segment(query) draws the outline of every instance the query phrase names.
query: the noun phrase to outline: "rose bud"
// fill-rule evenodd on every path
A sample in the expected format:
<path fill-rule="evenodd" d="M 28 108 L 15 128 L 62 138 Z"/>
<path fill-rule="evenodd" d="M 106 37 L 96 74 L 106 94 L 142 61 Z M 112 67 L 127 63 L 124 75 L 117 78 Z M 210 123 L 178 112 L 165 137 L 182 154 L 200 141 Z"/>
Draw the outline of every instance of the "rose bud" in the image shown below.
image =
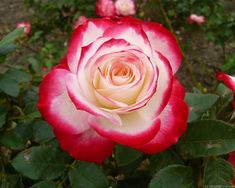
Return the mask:
<path fill-rule="evenodd" d="M 235 93 L 235 78 L 234 76 L 230 76 L 227 74 L 220 72 L 216 74 L 216 79 L 220 81 L 223 81 L 226 86 L 230 89 L 231 89 L 232 92 Z M 234 98 L 233 105 L 234 110 L 235 108 L 235 100 Z"/>
<path fill-rule="evenodd" d="M 38 107 L 43 117 L 52 127 L 62 149 L 66 151 L 76 159 L 100 163 L 112 154 L 113 147 L 117 143 L 131 147 L 149 154 L 153 154 L 165 150 L 177 142 L 186 129 L 188 114 L 188 107 L 184 100 L 185 92 L 175 75 L 180 66 L 182 57 L 180 49 L 174 36 L 160 24 L 153 22 L 147 22 L 129 17 L 123 17 L 118 20 L 102 19 L 90 19 L 82 25 L 75 29 L 70 40 L 67 52 L 59 65 L 55 66 L 44 78 L 40 86 Z"/>
<path fill-rule="evenodd" d="M 96 12 L 98 16 L 103 17 L 115 17 L 116 13 L 115 14 L 115 9 L 114 2 L 111 0 L 98 0 L 96 4 Z"/>
<path fill-rule="evenodd" d="M 115 3 L 116 13 L 117 15 L 122 16 L 134 15 L 136 12 L 135 8 L 135 4 L 133 0 L 117 0 Z"/>
<path fill-rule="evenodd" d="M 191 14 L 188 18 L 187 20 L 189 24 L 191 24 L 195 23 L 199 25 L 203 25 L 205 22 L 205 17 L 203 16 L 199 16 L 195 14 Z"/>
<path fill-rule="evenodd" d="M 24 28 L 24 33 L 27 35 L 29 35 L 31 31 L 31 26 L 30 22 L 20 22 L 17 24 L 17 28 Z"/>

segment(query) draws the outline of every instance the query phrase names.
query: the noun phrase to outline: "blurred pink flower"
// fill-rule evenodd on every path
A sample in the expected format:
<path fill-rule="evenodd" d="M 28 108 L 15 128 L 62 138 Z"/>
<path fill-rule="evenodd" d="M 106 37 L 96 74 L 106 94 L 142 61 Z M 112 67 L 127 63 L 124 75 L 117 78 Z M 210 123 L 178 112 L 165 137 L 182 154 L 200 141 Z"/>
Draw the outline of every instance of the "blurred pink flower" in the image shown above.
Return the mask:
<path fill-rule="evenodd" d="M 79 16 L 74 23 L 73 28 L 74 29 L 75 29 L 80 25 L 82 25 L 88 20 L 87 17 L 83 16 Z"/>
<path fill-rule="evenodd" d="M 111 0 L 98 0 L 96 4 L 96 12 L 98 16 L 103 17 L 113 17 L 117 14 L 115 14 L 115 9 L 114 2 Z"/>
<path fill-rule="evenodd" d="M 117 15 L 122 16 L 134 15 L 136 12 L 135 4 L 133 0 L 117 0 L 115 3 L 116 13 Z"/>
<path fill-rule="evenodd" d="M 24 33 L 27 35 L 29 35 L 31 31 L 31 26 L 30 22 L 21 22 L 17 23 L 17 28 L 24 28 Z"/>
<path fill-rule="evenodd" d="M 189 24 L 191 24 L 195 23 L 199 25 L 203 25 L 205 22 L 206 21 L 204 16 L 200 16 L 195 14 L 191 14 L 188 18 L 187 20 Z"/>

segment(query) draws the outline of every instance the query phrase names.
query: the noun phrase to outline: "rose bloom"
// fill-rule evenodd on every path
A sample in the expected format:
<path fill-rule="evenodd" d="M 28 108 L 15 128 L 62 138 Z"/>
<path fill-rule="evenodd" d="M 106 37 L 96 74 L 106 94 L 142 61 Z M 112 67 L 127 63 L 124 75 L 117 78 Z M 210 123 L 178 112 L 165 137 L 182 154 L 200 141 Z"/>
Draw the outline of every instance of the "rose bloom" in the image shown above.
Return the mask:
<path fill-rule="evenodd" d="M 235 93 L 235 78 L 234 76 L 230 76 L 227 74 L 220 72 L 216 74 L 216 79 L 220 81 L 223 81 L 228 88 L 231 89 L 232 92 Z M 234 98 L 233 105 L 234 110 L 235 108 L 235 100 Z"/>
<path fill-rule="evenodd" d="M 199 16 L 195 14 L 191 14 L 188 18 L 188 20 L 187 18 L 188 23 L 192 24 L 195 23 L 199 25 L 201 25 L 205 23 L 205 17 L 203 16 Z"/>
<path fill-rule="evenodd" d="M 235 151 L 230 153 L 229 154 L 228 162 L 233 166 L 234 169 L 235 167 Z M 231 183 L 233 184 L 231 185 L 235 185 L 235 179 L 233 179 Z"/>
<path fill-rule="evenodd" d="M 83 25 L 78 26 L 73 33 L 66 53 L 60 64 L 54 67 L 44 78 L 40 86 L 38 107 L 42 115 L 52 127 L 61 147 L 76 159 L 100 163 L 112 154 L 113 147 L 116 143 L 126 145 L 149 154 L 161 152 L 177 142 L 180 136 L 185 132 L 188 115 L 188 107 L 184 101 L 185 92 L 175 76 L 181 62 L 181 52 L 173 35 L 160 24 L 153 22 L 146 22 L 128 17 L 124 17 L 114 21 L 107 19 L 90 19 Z"/>
<path fill-rule="evenodd" d="M 116 14 L 122 16 L 134 15 L 136 11 L 135 8 L 135 4 L 133 0 L 118 0 L 115 2 Z"/>
<path fill-rule="evenodd" d="M 83 16 L 79 16 L 74 23 L 73 29 L 76 29 L 79 25 L 86 24 L 84 23 L 88 20 L 87 17 Z"/>
<path fill-rule="evenodd" d="M 115 9 L 114 2 L 111 0 L 98 0 L 96 4 L 96 12 L 98 16 L 103 17 L 115 17 L 116 14 Z"/>
<path fill-rule="evenodd" d="M 24 28 L 24 33 L 27 35 L 29 35 L 31 31 L 31 26 L 30 22 L 20 22 L 17 24 L 17 28 Z"/>

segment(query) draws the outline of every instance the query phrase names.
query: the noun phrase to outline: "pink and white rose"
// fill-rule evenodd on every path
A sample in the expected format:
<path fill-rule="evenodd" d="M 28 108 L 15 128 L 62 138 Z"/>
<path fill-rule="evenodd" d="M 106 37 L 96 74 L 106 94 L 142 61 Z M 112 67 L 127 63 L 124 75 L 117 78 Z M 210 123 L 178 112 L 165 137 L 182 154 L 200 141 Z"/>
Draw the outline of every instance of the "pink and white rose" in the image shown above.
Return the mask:
<path fill-rule="evenodd" d="M 199 25 L 203 25 L 205 22 L 206 21 L 204 16 L 200 16 L 195 14 L 191 14 L 188 18 L 187 20 L 189 24 L 191 24 L 195 23 Z"/>
<path fill-rule="evenodd" d="M 135 4 L 133 0 L 116 0 L 115 5 L 116 10 L 116 14 L 120 16 L 125 16 L 134 15 L 136 12 Z"/>
<path fill-rule="evenodd" d="M 223 81 L 228 88 L 232 90 L 231 91 L 235 94 L 235 77 L 233 76 L 231 76 L 225 73 L 221 72 L 219 72 L 218 74 L 217 72 L 216 78 L 217 80 L 222 81 Z M 235 108 L 235 100 L 234 98 L 233 105 L 234 110 Z"/>
<path fill-rule="evenodd" d="M 184 101 L 185 92 L 175 75 L 181 64 L 181 52 L 174 36 L 160 24 L 153 22 L 148 22 L 128 17 L 124 17 L 114 21 L 107 19 L 90 19 L 84 24 L 77 27 L 74 31 L 66 54 L 59 65 L 55 66 L 44 78 L 40 86 L 38 107 L 42 115 L 52 126 L 62 148 L 76 159 L 100 163 L 112 154 L 113 147 L 117 143 L 132 147 L 149 154 L 160 152 L 175 144 L 186 129 L 188 114 L 188 107 Z"/>
<path fill-rule="evenodd" d="M 27 35 L 29 35 L 31 31 L 31 26 L 30 22 L 20 22 L 17 24 L 17 28 L 24 28 L 24 33 Z"/>

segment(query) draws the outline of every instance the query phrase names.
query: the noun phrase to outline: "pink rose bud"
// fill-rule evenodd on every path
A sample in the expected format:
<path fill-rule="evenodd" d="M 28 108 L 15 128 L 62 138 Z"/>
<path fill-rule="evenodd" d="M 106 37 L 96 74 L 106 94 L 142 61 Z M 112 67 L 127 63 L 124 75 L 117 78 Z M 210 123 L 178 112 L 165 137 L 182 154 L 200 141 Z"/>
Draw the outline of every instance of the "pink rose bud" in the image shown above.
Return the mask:
<path fill-rule="evenodd" d="M 74 24 L 73 29 L 75 29 L 80 25 L 81 25 L 85 24 L 88 19 L 86 18 L 88 17 L 83 16 L 79 16 L 76 20 Z"/>
<path fill-rule="evenodd" d="M 201 25 L 205 23 L 205 17 L 203 16 L 199 16 L 195 14 L 191 14 L 188 18 L 187 20 L 189 24 L 191 24 L 195 23 L 199 25 Z"/>
<path fill-rule="evenodd" d="M 116 13 L 117 15 L 122 16 L 134 15 L 136 12 L 135 8 L 135 4 L 133 0 L 117 0 L 115 3 Z"/>
<path fill-rule="evenodd" d="M 111 0 L 98 0 L 96 4 L 96 12 L 98 16 L 103 17 L 114 17 L 115 15 L 115 9 L 114 2 Z"/>
<path fill-rule="evenodd" d="M 220 72 L 216 74 L 216 79 L 220 81 L 223 81 L 226 86 L 235 94 L 235 76 L 230 76 L 224 73 Z M 233 105 L 234 110 L 235 108 L 235 100 L 234 98 Z"/>
<path fill-rule="evenodd" d="M 188 116 L 188 107 L 184 100 L 185 92 L 175 75 L 181 64 L 182 55 L 176 40 L 172 34 L 159 23 L 144 21 L 130 17 L 121 17 L 117 20 L 104 19 L 90 19 L 74 31 L 68 45 L 68 50 L 59 64 L 54 67 L 43 79 L 39 91 L 38 108 L 44 118 L 52 127 L 62 149 L 68 152 L 75 159 L 101 163 L 112 154 L 115 144 L 122 144 L 150 154 L 162 152 L 177 142 L 186 129 Z"/>
<path fill-rule="evenodd" d="M 24 28 L 24 33 L 27 35 L 29 35 L 31 31 L 31 26 L 30 22 L 20 22 L 17 24 L 17 28 Z"/>

